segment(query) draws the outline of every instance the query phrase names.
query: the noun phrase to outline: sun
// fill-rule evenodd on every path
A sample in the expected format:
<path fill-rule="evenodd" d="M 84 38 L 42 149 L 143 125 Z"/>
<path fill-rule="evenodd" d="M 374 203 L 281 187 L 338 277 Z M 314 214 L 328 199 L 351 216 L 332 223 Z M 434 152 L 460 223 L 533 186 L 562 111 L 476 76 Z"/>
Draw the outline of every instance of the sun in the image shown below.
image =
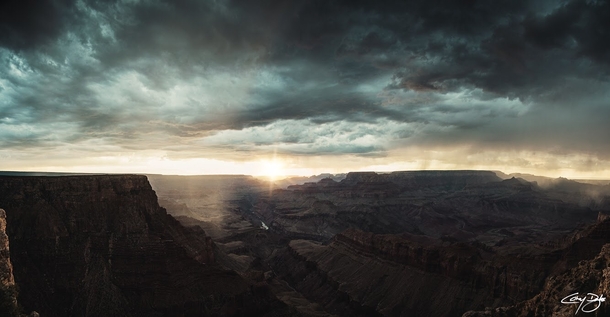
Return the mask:
<path fill-rule="evenodd" d="M 268 178 L 273 181 L 281 178 L 285 177 L 284 165 L 281 161 L 273 159 L 274 160 L 266 160 L 262 161 L 262 169 L 260 175 Z"/>

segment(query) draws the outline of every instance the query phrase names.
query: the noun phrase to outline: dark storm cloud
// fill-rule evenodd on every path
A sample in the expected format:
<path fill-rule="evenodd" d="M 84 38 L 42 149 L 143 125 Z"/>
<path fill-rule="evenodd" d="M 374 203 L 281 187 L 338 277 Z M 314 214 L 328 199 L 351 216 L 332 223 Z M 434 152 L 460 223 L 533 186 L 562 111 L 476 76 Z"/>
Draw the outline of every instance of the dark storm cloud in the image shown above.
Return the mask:
<path fill-rule="evenodd" d="M 7 0 L 0 3 L 0 45 L 16 49 L 23 49 L 32 48 L 43 44 L 47 44 L 56 39 L 66 27 L 68 22 L 71 18 L 71 9 L 75 1 L 71 0 L 41 1 L 35 0 Z"/>
<path fill-rule="evenodd" d="M 449 1 L 251 1 L 243 0 L 219 1 L 170 0 L 58 1 L 7 1 L 0 6 L 0 129 L 3 147 L 54 145 L 95 139 L 128 149 L 170 148 L 177 143 L 189 145 L 201 139 L 217 136 L 209 145 L 243 149 L 237 142 L 248 140 L 248 151 L 277 143 L 288 153 L 343 153 L 380 155 L 394 146 L 421 144 L 479 144 L 482 148 L 557 147 L 609 157 L 602 136 L 610 134 L 604 122 L 595 119 L 607 113 L 610 62 L 610 5 L 604 1 L 479 1 L 473 0 Z M 278 132 L 288 122 L 308 130 L 321 125 L 315 134 L 295 134 L 283 139 Z M 389 127 L 382 129 L 364 128 L 381 122 Z M 256 142 L 248 133 L 253 131 L 266 142 Z M 586 133 L 569 131 L 595 131 L 582 143 Z"/>
<path fill-rule="evenodd" d="M 545 49 L 561 48 L 572 51 L 577 56 L 586 56 L 598 62 L 607 64 L 610 60 L 610 17 L 610 4 L 605 1 L 574 1 L 566 4 L 547 16 L 541 17 L 528 16 L 524 21 L 524 34 L 526 40 Z"/>
<path fill-rule="evenodd" d="M 561 88 L 561 81 L 567 77 L 577 77 L 588 78 L 600 76 L 607 76 L 610 47 L 608 40 L 610 36 L 610 5 L 606 2 L 580 1 L 572 1 L 559 6 L 550 11 L 539 14 L 529 11 L 524 11 L 517 15 L 490 21 L 487 27 L 493 32 L 489 37 L 471 38 L 462 37 L 460 41 L 428 42 L 428 46 L 420 52 L 405 69 L 396 73 L 397 82 L 389 88 L 401 88 L 425 91 L 431 90 L 436 91 L 454 90 L 469 85 L 505 96 L 527 98 L 536 98 L 551 90 Z M 429 62 L 435 56 L 437 60 Z"/>

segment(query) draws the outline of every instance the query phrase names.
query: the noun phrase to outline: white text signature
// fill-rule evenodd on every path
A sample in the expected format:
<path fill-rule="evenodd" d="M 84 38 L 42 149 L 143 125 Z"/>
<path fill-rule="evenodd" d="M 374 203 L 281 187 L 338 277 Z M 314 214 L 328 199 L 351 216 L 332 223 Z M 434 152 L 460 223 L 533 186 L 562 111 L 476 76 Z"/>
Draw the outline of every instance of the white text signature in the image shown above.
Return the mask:
<path fill-rule="evenodd" d="M 602 302 L 605 302 L 606 298 L 602 295 L 598 295 L 593 293 L 588 293 L 581 297 L 578 293 L 574 293 L 567 296 L 561 300 L 561 303 L 566 304 L 577 304 L 579 305 L 576 311 L 575 315 L 580 311 L 585 312 L 583 313 L 588 313 L 596 311 L 600 307 Z"/>

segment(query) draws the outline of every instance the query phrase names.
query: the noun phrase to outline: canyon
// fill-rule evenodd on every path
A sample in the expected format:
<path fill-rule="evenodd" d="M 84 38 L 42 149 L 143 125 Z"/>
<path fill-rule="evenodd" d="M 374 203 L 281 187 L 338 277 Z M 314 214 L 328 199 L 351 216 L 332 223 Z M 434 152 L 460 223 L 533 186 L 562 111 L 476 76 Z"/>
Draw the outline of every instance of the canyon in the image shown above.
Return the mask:
<path fill-rule="evenodd" d="M 18 292 L 15 298 L 22 312 L 36 311 L 42 316 L 489 316 L 518 316 L 573 315 L 576 307 L 560 304 L 561 298 L 574 292 L 608 293 L 608 244 L 610 240 L 610 186 L 606 183 L 587 183 L 564 179 L 545 179 L 487 171 L 409 171 L 386 173 L 362 172 L 283 180 L 275 183 L 248 176 L 84 175 L 25 176 L 21 175 L 0 176 L 0 207 L 6 211 L 6 233 L 10 246 L 10 261 L 0 260 L 1 273 L 12 271 Z M 2 275 L 2 284 L 11 286 L 11 279 Z M 600 316 L 608 311 L 604 305 L 596 313 Z M 6 250 L 0 255 L 9 258 Z"/>
<path fill-rule="evenodd" d="M 288 315 L 287 307 L 275 298 L 265 285 L 254 283 L 216 263 L 214 242 L 199 228 L 184 228 L 158 205 L 156 196 L 145 176 L 137 175 L 100 175 L 95 176 L 27 177 L 0 177 L 0 204 L 6 212 L 7 232 L 10 242 L 10 254 L 15 282 L 19 288 L 18 303 L 27 311 L 35 311 L 44 316 L 235 316 L 248 313 L 272 316 Z"/>
<path fill-rule="evenodd" d="M 192 189 L 203 183 L 225 192 L 225 200 L 210 196 L 198 205 L 188 205 L 189 198 L 168 190 L 151 180 L 161 199 L 172 199 L 174 207 L 183 202 L 177 219 L 186 225 L 206 228 L 230 260 L 225 264 L 239 271 L 256 271 L 271 276 L 268 280 L 278 295 L 291 289 L 304 298 L 296 301 L 286 296 L 278 296 L 287 304 L 296 303 L 297 312 L 310 315 L 459 316 L 467 312 L 482 311 L 488 308 L 507 307 L 528 300 L 542 290 L 547 279 L 567 272 L 581 261 L 595 258 L 608 238 L 607 230 L 593 230 L 591 226 L 603 227 L 610 209 L 608 184 L 587 184 L 565 179 L 546 179 L 540 186 L 537 181 L 489 171 L 410 171 L 387 173 L 361 172 L 349 173 L 342 178 L 328 177 L 301 184 L 292 184 L 282 187 L 247 177 L 248 191 L 220 180 L 214 185 L 204 177 L 171 177 L 174 183 Z M 212 219 L 204 207 L 208 203 L 222 210 L 221 216 Z"/>

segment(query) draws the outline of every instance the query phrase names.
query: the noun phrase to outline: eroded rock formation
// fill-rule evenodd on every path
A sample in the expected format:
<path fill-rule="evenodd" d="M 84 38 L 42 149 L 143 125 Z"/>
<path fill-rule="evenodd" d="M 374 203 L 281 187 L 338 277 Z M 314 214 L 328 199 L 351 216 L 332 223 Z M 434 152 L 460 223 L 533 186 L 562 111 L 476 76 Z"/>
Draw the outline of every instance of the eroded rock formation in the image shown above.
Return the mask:
<path fill-rule="evenodd" d="M 19 312 L 17 302 L 17 289 L 13 274 L 13 268 L 10 257 L 9 239 L 6 233 L 6 214 L 4 210 L 0 208 L 0 316 L 18 316 Z"/>
<path fill-rule="evenodd" d="M 571 243 L 562 251 L 564 262 L 555 264 L 553 274 L 548 276 L 541 291 L 529 299 L 519 302 L 514 305 L 496 308 L 488 307 L 484 310 L 466 312 L 463 317 L 481 317 L 486 316 L 509 317 L 535 317 L 552 316 L 563 317 L 579 315 L 598 316 L 606 316 L 610 314 L 610 308 L 607 302 L 592 302 L 585 309 L 593 312 L 587 314 L 582 311 L 578 312 L 579 304 L 565 304 L 560 302 L 569 295 L 577 293 L 581 298 L 590 293 L 606 297 L 610 296 L 610 242 L 610 220 L 603 219 L 599 222 L 573 235 Z"/>
<path fill-rule="evenodd" d="M 145 176 L 127 175 L 102 175 L 98 176 L 34 177 L 0 177 L 0 205 L 6 210 L 15 280 L 20 289 L 19 301 L 26 311 L 36 310 L 44 316 L 180 316 L 266 314 L 285 315 L 286 307 L 275 298 L 264 284 L 251 283 L 233 271 L 225 269 L 215 263 L 215 244 L 198 228 L 184 228 L 158 205 L 156 196 Z"/>

